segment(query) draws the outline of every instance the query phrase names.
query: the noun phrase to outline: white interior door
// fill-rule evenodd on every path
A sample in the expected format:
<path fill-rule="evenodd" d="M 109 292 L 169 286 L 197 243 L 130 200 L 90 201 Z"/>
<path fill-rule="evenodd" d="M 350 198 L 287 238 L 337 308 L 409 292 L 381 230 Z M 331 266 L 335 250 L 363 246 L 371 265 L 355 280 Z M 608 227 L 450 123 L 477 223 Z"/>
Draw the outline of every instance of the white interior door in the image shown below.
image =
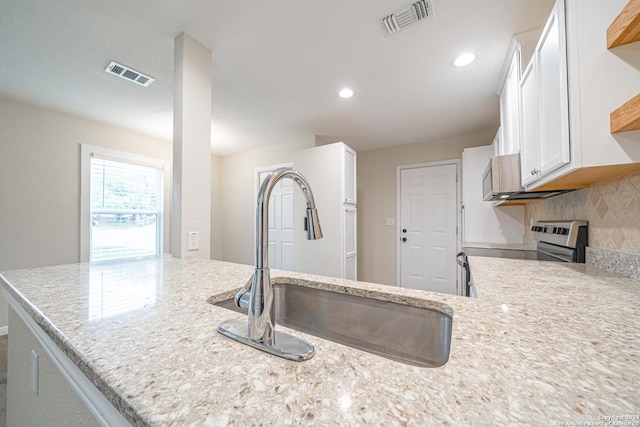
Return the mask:
<path fill-rule="evenodd" d="M 400 247 L 399 252 L 400 286 L 405 287 L 452 294 L 457 294 L 456 266 L 455 259 L 457 244 L 457 184 L 456 180 L 457 164 L 439 165 L 400 169 Z"/>
<path fill-rule="evenodd" d="M 269 219 L 269 267 L 283 270 L 294 271 L 294 232 L 293 209 L 294 185 L 292 180 L 288 179 L 283 179 L 276 184 L 272 191 L 270 196 L 268 213 Z M 259 170 L 258 189 L 271 170 Z"/>

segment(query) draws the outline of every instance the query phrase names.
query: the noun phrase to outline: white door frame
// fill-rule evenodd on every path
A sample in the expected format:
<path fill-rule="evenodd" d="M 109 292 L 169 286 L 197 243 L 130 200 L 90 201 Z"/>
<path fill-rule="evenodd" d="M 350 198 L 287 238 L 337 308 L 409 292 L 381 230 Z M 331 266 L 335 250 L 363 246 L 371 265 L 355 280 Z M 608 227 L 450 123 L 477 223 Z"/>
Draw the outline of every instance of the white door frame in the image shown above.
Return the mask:
<path fill-rule="evenodd" d="M 397 165 L 396 182 L 397 186 L 396 193 L 396 204 L 397 208 L 396 217 L 396 250 L 397 254 L 396 275 L 396 286 L 400 286 L 401 282 L 401 245 L 399 244 L 401 237 L 401 170 L 450 165 L 452 164 L 456 166 L 456 203 L 457 207 L 456 212 L 456 253 L 460 252 L 461 242 L 461 217 L 460 213 L 461 201 L 461 159 L 448 160 L 424 163 L 404 165 Z M 456 274 L 456 295 L 462 295 L 462 287 L 459 279 L 460 273 Z M 450 262 L 457 262 L 453 258 Z M 460 267 L 456 263 L 457 269 Z"/>

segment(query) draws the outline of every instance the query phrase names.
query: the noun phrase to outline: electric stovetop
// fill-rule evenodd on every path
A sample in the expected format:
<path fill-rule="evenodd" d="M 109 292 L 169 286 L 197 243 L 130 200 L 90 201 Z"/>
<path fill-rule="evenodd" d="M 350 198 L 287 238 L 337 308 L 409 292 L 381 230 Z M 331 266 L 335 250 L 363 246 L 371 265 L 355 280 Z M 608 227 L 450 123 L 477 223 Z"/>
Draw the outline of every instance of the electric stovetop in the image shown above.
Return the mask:
<path fill-rule="evenodd" d="M 468 256 L 495 257 L 500 258 L 522 259 L 525 260 L 538 260 L 557 261 L 557 259 L 547 256 L 535 250 L 521 250 L 507 249 L 485 248 L 478 248 L 468 247 L 463 249 L 464 253 Z"/>

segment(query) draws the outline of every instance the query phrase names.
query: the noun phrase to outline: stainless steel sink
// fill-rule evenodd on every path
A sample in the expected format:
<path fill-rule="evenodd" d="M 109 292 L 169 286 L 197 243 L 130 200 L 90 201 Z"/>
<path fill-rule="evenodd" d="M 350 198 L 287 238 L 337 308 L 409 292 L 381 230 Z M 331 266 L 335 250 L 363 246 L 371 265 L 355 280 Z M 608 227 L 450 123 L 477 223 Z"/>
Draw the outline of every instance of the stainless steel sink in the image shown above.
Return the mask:
<path fill-rule="evenodd" d="M 274 283 L 276 315 L 276 323 L 302 332 L 352 347 L 407 364 L 424 367 L 438 367 L 444 365 L 448 360 L 450 352 L 452 323 L 452 316 L 435 309 L 418 307 L 302 286 L 296 285 Z M 232 298 L 212 304 L 242 313 L 242 309 L 238 308 Z"/>

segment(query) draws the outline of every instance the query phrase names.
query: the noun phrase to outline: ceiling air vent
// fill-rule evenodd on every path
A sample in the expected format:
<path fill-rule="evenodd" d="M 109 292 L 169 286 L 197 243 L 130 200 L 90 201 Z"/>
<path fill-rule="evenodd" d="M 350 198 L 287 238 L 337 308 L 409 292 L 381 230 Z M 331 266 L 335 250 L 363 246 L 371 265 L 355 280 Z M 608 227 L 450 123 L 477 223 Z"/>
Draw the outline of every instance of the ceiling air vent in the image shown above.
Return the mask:
<path fill-rule="evenodd" d="M 396 10 L 385 16 L 381 20 L 383 28 L 386 35 L 391 35 L 418 21 L 424 20 L 432 16 L 432 10 L 430 1 L 426 0 L 420 0 L 405 7 Z"/>
<path fill-rule="evenodd" d="M 141 73 L 121 64 L 111 61 L 105 70 L 106 72 L 138 84 L 145 87 L 149 86 L 155 79 L 147 75 Z"/>

